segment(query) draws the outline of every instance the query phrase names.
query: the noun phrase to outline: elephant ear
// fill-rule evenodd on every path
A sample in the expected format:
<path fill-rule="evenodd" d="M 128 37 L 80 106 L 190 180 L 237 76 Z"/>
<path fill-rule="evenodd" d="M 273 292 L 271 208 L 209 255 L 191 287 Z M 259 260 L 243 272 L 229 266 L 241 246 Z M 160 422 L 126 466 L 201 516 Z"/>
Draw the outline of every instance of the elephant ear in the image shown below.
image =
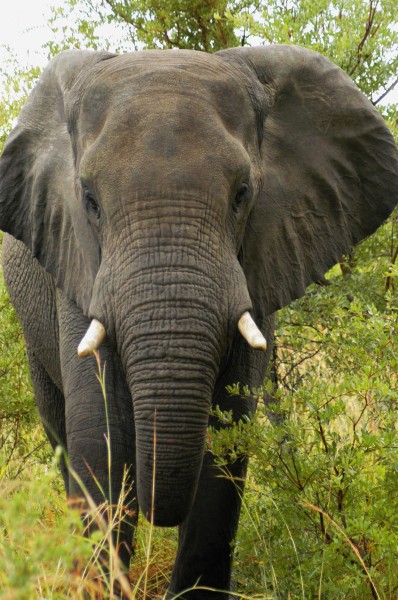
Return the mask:
<path fill-rule="evenodd" d="M 260 122 L 262 188 L 248 223 L 242 250 L 242 261 L 254 307 L 257 312 L 271 313 L 304 294 L 306 287 L 312 282 L 320 279 L 327 270 L 337 262 L 340 255 L 349 252 L 353 245 L 376 230 L 389 215 L 398 201 L 398 154 L 392 135 L 377 111 L 343 71 L 324 57 L 312 51 L 297 47 L 283 45 L 232 49 L 219 53 L 220 57 L 240 66 L 256 84 L 261 83 L 263 97 Z"/>
<path fill-rule="evenodd" d="M 90 70 L 100 61 L 114 56 L 106 53 L 83 51 L 72 51 L 60 54 L 49 63 L 21 112 L 16 126 L 7 140 L 0 162 L 0 228 L 23 242 L 46 270 L 54 276 L 57 285 L 87 313 L 93 284 L 100 263 L 100 250 L 97 238 L 88 221 L 77 184 L 75 174 L 72 140 L 68 130 L 68 103 L 73 105 L 73 87 L 78 77 L 85 78 Z"/>

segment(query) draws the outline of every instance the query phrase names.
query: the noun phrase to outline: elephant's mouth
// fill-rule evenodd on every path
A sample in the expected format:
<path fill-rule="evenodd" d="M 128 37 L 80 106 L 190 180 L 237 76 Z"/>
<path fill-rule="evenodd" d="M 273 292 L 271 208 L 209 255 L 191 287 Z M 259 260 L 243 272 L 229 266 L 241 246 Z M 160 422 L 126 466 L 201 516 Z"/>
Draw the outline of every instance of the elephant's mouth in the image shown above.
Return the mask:
<path fill-rule="evenodd" d="M 253 349 L 265 351 L 267 346 L 266 340 L 248 311 L 245 311 L 240 318 L 237 325 L 238 329 L 243 337 Z M 103 325 L 98 320 L 93 319 L 86 333 L 78 347 L 78 355 L 81 357 L 86 357 L 99 349 L 106 337 L 106 331 Z"/>

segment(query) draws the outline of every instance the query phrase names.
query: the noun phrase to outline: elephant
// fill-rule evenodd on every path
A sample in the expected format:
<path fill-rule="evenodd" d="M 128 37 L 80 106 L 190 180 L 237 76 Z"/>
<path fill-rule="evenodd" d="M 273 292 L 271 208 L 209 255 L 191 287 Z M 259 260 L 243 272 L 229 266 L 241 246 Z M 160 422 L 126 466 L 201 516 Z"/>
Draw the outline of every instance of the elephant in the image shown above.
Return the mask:
<path fill-rule="evenodd" d="M 118 539 L 118 553 L 126 567 L 129 563 L 138 509 L 157 526 L 179 526 L 178 548 L 167 597 L 180 594 L 188 600 L 226 599 L 230 586 L 233 542 L 236 534 L 247 467 L 246 456 L 228 464 L 229 477 L 220 471 L 206 447 L 207 426 L 221 427 L 211 407 L 231 411 L 235 422 L 254 415 L 255 399 L 230 396 L 225 389 L 236 382 L 254 388 L 262 386 L 272 350 L 275 312 L 301 295 L 359 241 L 372 234 L 387 218 L 398 201 L 398 152 L 392 136 L 382 117 L 344 72 L 325 57 L 309 49 L 285 45 L 230 48 L 213 54 L 187 50 L 148 50 L 121 54 L 83 50 L 65 51 L 51 60 L 26 102 L 0 158 L 0 228 L 4 231 L 3 268 L 9 293 L 23 327 L 37 405 L 50 443 L 65 448 L 70 466 L 60 464 L 68 497 L 77 500 L 83 494 L 71 468 L 96 502 L 116 503 L 127 476 L 125 513 Z M 106 364 L 106 407 L 96 376 L 96 352 Z M 112 460 L 108 470 L 108 437 Z"/>

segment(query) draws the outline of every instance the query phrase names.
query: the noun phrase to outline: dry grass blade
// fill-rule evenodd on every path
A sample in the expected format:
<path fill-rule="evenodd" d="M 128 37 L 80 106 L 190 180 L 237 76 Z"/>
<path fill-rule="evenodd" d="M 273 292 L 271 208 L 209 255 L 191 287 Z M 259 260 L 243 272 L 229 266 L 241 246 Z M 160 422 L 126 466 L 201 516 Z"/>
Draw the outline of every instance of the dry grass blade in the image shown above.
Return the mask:
<path fill-rule="evenodd" d="M 368 569 L 365 564 L 358 548 L 344 531 L 333 518 L 320 508 L 307 501 L 302 501 L 302 505 L 320 514 L 330 523 L 335 527 L 344 538 L 351 548 L 360 563 L 362 568 L 366 574 L 370 583 L 374 597 L 380 600 L 380 596 L 373 581 Z"/>

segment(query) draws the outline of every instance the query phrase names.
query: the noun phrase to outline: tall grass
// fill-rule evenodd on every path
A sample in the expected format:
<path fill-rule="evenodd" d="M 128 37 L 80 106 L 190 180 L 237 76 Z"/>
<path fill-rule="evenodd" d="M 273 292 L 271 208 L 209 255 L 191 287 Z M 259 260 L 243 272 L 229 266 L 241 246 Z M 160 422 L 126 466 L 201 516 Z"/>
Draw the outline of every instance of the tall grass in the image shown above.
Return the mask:
<path fill-rule="evenodd" d="M 76 473 L 68 466 L 70 472 L 82 489 L 82 502 L 79 509 L 74 501 L 73 508 L 67 506 L 56 464 L 63 451 L 59 447 L 52 464 L 45 466 L 38 464 L 22 479 L 8 479 L 4 470 L 0 479 L 0 599 L 61 598 L 114 598 L 121 588 L 127 598 L 147 598 L 163 596 L 167 587 L 175 546 L 175 537 L 167 532 L 154 536 L 153 523 L 140 527 L 140 534 L 136 543 L 136 555 L 132 568 L 133 586 L 124 572 L 116 551 L 113 532 L 118 530 L 128 489 L 124 488 L 116 503 L 105 501 L 97 507 Z M 97 353 L 98 379 L 107 405 L 105 378 L 106 369 L 102 367 Z M 109 481 L 112 475 L 112 460 L 109 427 L 107 436 Z M 13 466 L 7 456 L 8 472 L 13 472 Z M 104 555 L 107 567 L 104 571 Z M 13 462 L 24 459 L 20 457 Z"/>

